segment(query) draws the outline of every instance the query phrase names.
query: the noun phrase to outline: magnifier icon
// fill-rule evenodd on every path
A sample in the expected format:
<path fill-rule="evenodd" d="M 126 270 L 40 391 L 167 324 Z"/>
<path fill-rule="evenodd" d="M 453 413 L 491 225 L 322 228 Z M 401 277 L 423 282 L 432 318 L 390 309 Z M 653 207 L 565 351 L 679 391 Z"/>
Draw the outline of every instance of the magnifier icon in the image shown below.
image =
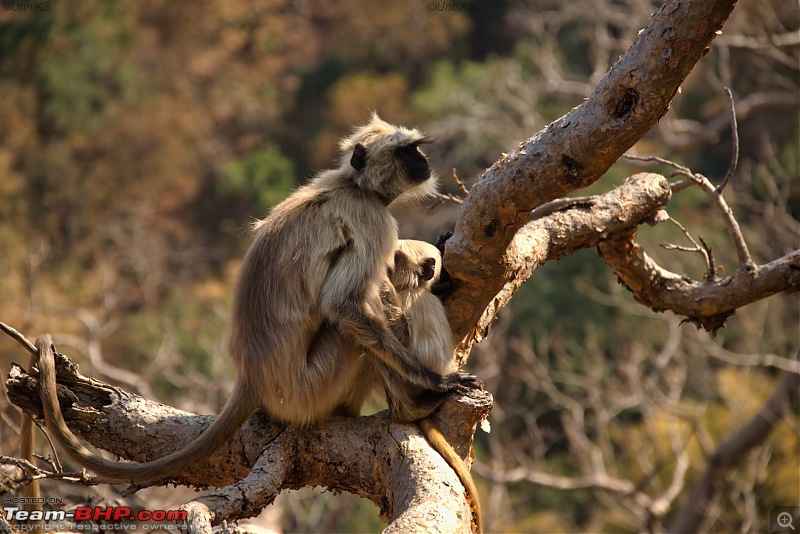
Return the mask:
<path fill-rule="evenodd" d="M 788 527 L 795 531 L 795 528 L 792 523 L 793 519 L 792 515 L 788 512 L 781 512 L 777 517 L 777 523 L 780 527 L 784 528 Z"/>

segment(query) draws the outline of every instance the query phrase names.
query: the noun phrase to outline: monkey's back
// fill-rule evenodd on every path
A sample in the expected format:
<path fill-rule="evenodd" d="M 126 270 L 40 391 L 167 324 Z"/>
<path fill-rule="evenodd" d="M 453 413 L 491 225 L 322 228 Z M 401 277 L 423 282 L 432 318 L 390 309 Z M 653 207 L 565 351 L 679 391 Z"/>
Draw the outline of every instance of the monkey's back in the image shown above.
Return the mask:
<path fill-rule="evenodd" d="M 314 382 L 321 377 L 328 381 L 350 381 L 354 366 L 342 366 L 341 370 L 335 368 L 334 354 L 323 355 L 313 360 L 309 357 L 309 348 L 326 321 L 322 307 L 347 297 L 343 292 L 352 291 L 354 278 L 364 277 L 364 292 L 376 291 L 381 277 L 391 259 L 396 240 L 396 223 L 380 200 L 343 180 L 333 181 L 327 171 L 275 207 L 268 217 L 257 225 L 255 238 L 246 255 L 238 277 L 234 298 L 229 352 L 241 381 L 273 416 L 292 422 L 314 420 L 314 406 L 322 413 L 331 411 L 324 398 L 325 388 Z"/>

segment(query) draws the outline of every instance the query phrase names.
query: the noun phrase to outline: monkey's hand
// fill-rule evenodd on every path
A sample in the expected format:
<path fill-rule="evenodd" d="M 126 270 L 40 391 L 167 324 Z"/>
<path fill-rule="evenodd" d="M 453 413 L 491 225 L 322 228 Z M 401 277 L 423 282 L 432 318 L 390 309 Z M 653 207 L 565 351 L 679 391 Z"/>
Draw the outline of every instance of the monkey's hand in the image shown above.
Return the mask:
<path fill-rule="evenodd" d="M 449 392 L 461 394 L 466 394 L 475 389 L 484 390 L 484 385 L 482 381 L 474 375 L 461 371 L 456 372 L 443 376 L 439 385 L 437 386 L 436 391 L 445 392 Z"/>

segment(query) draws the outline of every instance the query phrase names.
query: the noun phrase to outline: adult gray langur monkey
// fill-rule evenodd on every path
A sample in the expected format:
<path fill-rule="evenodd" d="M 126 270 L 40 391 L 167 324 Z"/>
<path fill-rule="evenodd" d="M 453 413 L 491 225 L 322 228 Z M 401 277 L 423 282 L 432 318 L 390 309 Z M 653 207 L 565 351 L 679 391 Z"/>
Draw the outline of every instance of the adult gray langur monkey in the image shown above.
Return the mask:
<path fill-rule="evenodd" d="M 423 197 L 436 189 L 427 159 L 418 147 L 429 140 L 416 130 L 390 125 L 373 114 L 372 120 L 341 142 L 342 159 L 338 168 L 320 173 L 273 209 L 268 216 L 254 226 L 256 236 L 246 255 L 237 280 L 232 309 L 231 332 L 228 351 L 238 374 L 232 396 L 211 426 L 184 448 L 146 464 L 107 461 L 87 450 L 65 425 L 56 397 L 54 361 L 46 341 L 39 348 L 40 389 L 47 427 L 72 458 L 101 476 L 118 480 L 147 481 L 176 475 L 226 442 L 255 410 L 261 408 L 277 420 L 300 425 L 313 423 L 341 409 L 363 369 L 360 351 L 346 350 L 346 344 L 356 345 L 385 372 L 436 397 L 452 392 L 464 392 L 481 384 L 474 376 L 459 372 L 443 375 L 426 368 L 389 328 L 381 298 L 393 298 L 391 284 L 385 283 L 387 269 L 391 266 L 398 241 L 396 223 L 388 207 L 403 200 Z"/>

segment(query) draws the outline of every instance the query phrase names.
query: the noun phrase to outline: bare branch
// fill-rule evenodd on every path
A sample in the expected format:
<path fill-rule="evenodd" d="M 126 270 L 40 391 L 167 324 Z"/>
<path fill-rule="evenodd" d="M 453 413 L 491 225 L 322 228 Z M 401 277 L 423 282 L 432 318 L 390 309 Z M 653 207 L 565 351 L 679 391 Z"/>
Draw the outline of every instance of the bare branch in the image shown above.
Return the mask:
<path fill-rule="evenodd" d="M 451 202 L 457 205 L 463 204 L 463 199 L 456 196 L 448 193 L 443 193 L 437 192 L 430 195 L 429 196 L 433 201 L 429 209 L 433 209 L 446 202 Z"/>
<path fill-rule="evenodd" d="M 530 221 L 540 219 L 559 211 L 563 211 L 572 208 L 578 208 L 587 209 L 592 207 L 593 197 L 568 197 L 566 198 L 556 199 L 552 201 L 542 204 L 530 212 Z"/>
<path fill-rule="evenodd" d="M 524 467 L 519 467 L 501 472 L 477 462 L 474 467 L 475 472 L 487 479 L 495 482 L 510 483 L 524 481 L 550 488 L 570 491 L 588 489 L 598 489 L 628 496 L 635 490 L 636 486 L 629 480 L 619 479 L 609 476 L 593 476 L 577 478 L 552 474 Z"/>
<path fill-rule="evenodd" d="M 31 355 L 35 355 L 37 352 L 36 348 L 33 343 L 28 340 L 25 336 L 12 327 L 0 321 L 0 329 L 25 348 Z"/>
<path fill-rule="evenodd" d="M 719 186 L 716 188 L 715 193 L 719 194 L 724 190 L 735 171 L 738 163 L 739 155 L 739 141 L 737 121 L 735 106 L 733 96 L 731 90 L 726 87 L 725 89 L 726 95 L 729 101 L 730 121 L 732 145 L 731 163 L 727 172 Z"/>
<path fill-rule="evenodd" d="M 455 168 L 453 168 L 452 173 L 452 178 L 459 188 L 459 189 L 465 196 L 469 194 L 469 191 L 465 184 L 459 177 Z"/>
<path fill-rule="evenodd" d="M 673 151 L 680 151 L 690 149 L 695 149 L 699 146 L 709 145 L 718 142 L 722 134 L 730 124 L 730 109 L 709 120 L 701 125 L 693 122 L 687 133 L 671 134 L 665 126 L 661 128 L 666 142 Z M 739 101 L 736 112 L 739 122 L 749 117 L 768 108 L 782 108 L 797 109 L 800 105 L 800 95 L 795 91 L 765 91 L 748 95 Z"/>
<path fill-rule="evenodd" d="M 700 254 L 704 259 L 707 269 L 706 281 L 713 280 L 716 274 L 713 257 L 709 248 L 701 238 L 700 239 L 704 246 L 700 246 L 683 226 L 680 222 L 670 216 L 668 220 L 680 229 L 686 238 L 692 243 L 693 247 L 684 247 L 666 243 L 660 245 L 667 250 L 679 250 L 681 251 Z"/>
<path fill-rule="evenodd" d="M 711 332 L 715 332 L 736 309 L 745 305 L 784 291 L 797 291 L 800 286 L 800 251 L 795 251 L 749 272 L 740 271 L 733 275 L 717 281 L 700 283 L 661 268 L 644 251 L 636 241 L 636 231 L 632 231 L 617 235 L 598 245 L 598 252 L 605 262 L 612 267 L 622 283 L 632 292 L 635 299 L 655 311 L 669 310 L 699 324 Z"/>
<path fill-rule="evenodd" d="M 726 201 L 722 195 L 723 186 L 715 188 L 708 178 L 699 173 L 695 173 L 686 167 L 666 159 L 655 156 L 641 156 L 624 154 L 627 159 L 641 161 L 652 161 L 671 166 L 677 169 L 676 174 L 684 175 L 687 179 L 671 185 L 673 194 L 693 184 L 698 186 L 709 198 L 721 215 L 737 251 L 740 264 L 740 269 L 747 273 L 753 273 L 756 268 L 753 262 L 739 225 Z M 738 159 L 738 142 L 733 156 Z M 729 171 L 724 180 L 728 180 L 733 171 Z M 731 167 L 735 169 L 735 160 Z"/>
<path fill-rule="evenodd" d="M 721 188 L 714 188 L 713 184 L 704 176 L 694 172 L 691 177 L 699 187 L 703 190 L 720 213 L 736 248 L 740 264 L 740 269 L 748 273 L 754 273 L 755 267 L 738 223 L 726 201 L 723 199 Z"/>
<path fill-rule="evenodd" d="M 447 193 L 436 192 L 429 196 L 434 201 L 430 208 L 432 209 L 446 202 L 451 202 L 457 205 L 463 205 L 463 198 Z M 468 195 L 469 191 L 463 181 L 458 177 L 456 169 L 453 168 L 452 173 L 452 177 L 455 183 L 464 196 Z"/>
<path fill-rule="evenodd" d="M 655 162 L 672 167 L 678 170 L 681 175 L 690 176 L 692 173 L 690 169 L 675 162 L 658 156 L 648 155 L 640 155 L 627 153 L 620 156 L 623 158 L 635 161 L 648 162 Z"/>
<path fill-rule="evenodd" d="M 731 365 L 757 367 L 767 367 L 781 370 L 788 373 L 800 374 L 800 360 L 783 357 L 773 354 L 738 354 L 727 350 L 717 344 L 705 333 L 698 331 L 696 334 L 702 346 L 709 356 Z"/>
<path fill-rule="evenodd" d="M 717 280 L 717 274 L 716 269 L 715 262 L 712 249 L 700 235 L 699 240 L 701 241 L 705 257 L 707 261 L 707 265 L 708 269 L 704 278 L 704 282 L 713 282 Z"/>
<path fill-rule="evenodd" d="M 800 45 L 800 35 L 797 31 L 789 32 L 761 37 L 753 37 L 742 35 L 732 34 L 726 35 L 720 39 L 721 43 L 728 47 L 761 49 L 773 47 L 783 47 L 796 46 Z"/>
<path fill-rule="evenodd" d="M 94 485 L 98 483 L 96 479 L 88 476 L 83 472 L 72 472 L 50 471 L 38 468 L 26 460 L 19 458 L 4 456 L 0 456 L 0 465 L 10 465 L 16 467 L 27 475 L 23 475 L 22 481 L 26 481 L 47 479 L 60 480 L 72 483 L 80 484 L 85 486 Z"/>

